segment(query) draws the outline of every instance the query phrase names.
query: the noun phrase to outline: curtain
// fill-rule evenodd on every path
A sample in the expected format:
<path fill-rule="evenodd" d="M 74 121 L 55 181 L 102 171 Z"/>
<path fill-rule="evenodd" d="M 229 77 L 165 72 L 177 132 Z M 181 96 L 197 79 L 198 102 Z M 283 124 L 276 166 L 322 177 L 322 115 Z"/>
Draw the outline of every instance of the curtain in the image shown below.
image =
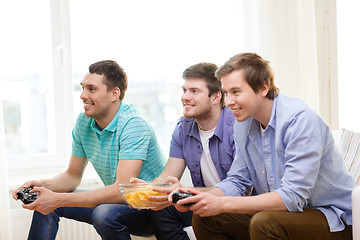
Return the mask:
<path fill-rule="evenodd" d="M 246 51 L 256 52 L 265 59 L 269 61 L 274 71 L 276 85 L 280 90 L 280 92 L 289 96 L 300 98 L 304 100 L 325 119 L 332 129 L 337 129 L 338 125 L 337 88 L 337 73 L 335 69 L 337 68 L 336 41 L 336 21 L 336 16 L 334 12 L 336 5 L 334 0 L 250 0 L 244 0 L 245 47 Z"/>
<path fill-rule="evenodd" d="M 3 116 L 2 101 L 0 97 L 0 204 L 1 208 L 0 219 L 0 239 L 11 239 L 10 212 L 9 190 L 8 183 L 8 176 L 7 161 L 5 155 L 5 141 L 3 121 Z"/>

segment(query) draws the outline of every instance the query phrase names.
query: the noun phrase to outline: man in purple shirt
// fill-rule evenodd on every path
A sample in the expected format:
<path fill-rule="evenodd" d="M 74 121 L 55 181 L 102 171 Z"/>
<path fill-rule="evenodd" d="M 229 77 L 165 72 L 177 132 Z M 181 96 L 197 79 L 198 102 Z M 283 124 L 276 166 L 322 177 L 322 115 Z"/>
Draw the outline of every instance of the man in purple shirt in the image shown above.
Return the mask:
<path fill-rule="evenodd" d="M 220 81 L 215 77 L 216 65 L 211 63 L 200 63 L 191 66 L 184 71 L 183 75 L 184 83 L 182 87 L 183 91 L 181 99 L 183 106 L 183 116 L 179 120 L 172 135 L 169 159 L 162 173 L 156 180 L 162 180 L 173 183 L 171 189 L 168 189 L 168 193 L 180 185 L 179 181 L 187 165 L 190 172 L 194 187 L 201 187 L 201 191 L 208 190 L 225 178 L 234 158 L 235 151 L 233 135 L 233 126 L 235 119 L 229 108 L 224 106 L 224 102 L 221 87 Z M 172 205 L 167 201 L 167 196 L 156 198 L 163 198 L 164 204 L 151 213 L 154 232 L 158 240 L 181 239 L 189 239 L 183 228 L 187 226 L 191 226 L 192 211 L 180 212 Z"/>

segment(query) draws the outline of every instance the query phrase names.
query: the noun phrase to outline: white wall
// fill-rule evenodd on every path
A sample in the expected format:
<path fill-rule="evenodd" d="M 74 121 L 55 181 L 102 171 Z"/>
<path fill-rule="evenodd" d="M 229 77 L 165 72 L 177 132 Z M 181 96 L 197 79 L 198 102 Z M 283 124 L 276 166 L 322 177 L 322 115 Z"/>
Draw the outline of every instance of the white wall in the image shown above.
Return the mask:
<path fill-rule="evenodd" d="M 10 216 L 10 209 L 8 185 L 8 174 L 7 161 L 5 157 L 5 143 L 4 134 L 2 134 L 4 130 L 3 121 L 3 116 L 2 101 L 0 97 L 0 154 L 0 204 L 1 208 L 0 223 L 0 239 L 11 239 Z"/>
<path fill-rule="evenodd" d="M 279 88 L 281 93 L 291 96 L 300 98 L 304 100 L 316 110 L 319 111 L 318 89 L 317 76 L 317 68 L 314 8 L 312 0 L 291 1 L 285 0 L 273 0 L 269 1 L 259 0 L 245 1 L 246 27 L 245 33 L 246 45 L 247 50 L 256 52 L 265 59 L 269 61 L 274 71 L 275 77 L 275 83 Z"/>

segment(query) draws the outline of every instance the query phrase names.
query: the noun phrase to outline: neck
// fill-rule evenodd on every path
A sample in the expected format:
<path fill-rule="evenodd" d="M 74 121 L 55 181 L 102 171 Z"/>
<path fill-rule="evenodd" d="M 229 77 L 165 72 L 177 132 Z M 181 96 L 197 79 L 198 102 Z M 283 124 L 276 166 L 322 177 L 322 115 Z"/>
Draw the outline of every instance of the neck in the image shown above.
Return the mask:
<path fill-rule="evenodd" d="M 197 123 L 200 129 L 206 131 L 214 129 L 216 126 L 220 117 L 222 109 L 220 105 L 218 106 L 220 107 L 214 108 L 205 116 L 197 118 L 195 118 L 195 120 Z"/>
<path fill-rule="evenodd" d="M 102 130 L 108 126 L 115 116 L 120 106 L 121 102 L 122 101 L 116 101 L 111 107 L 108 111 L 106 115 L 100 118 L 96 119 L 95 120 L 100 130 Z"/>
<path fill-rule="evenodd" d="M 271 115 L 273 106 L 273 100 L 267 99 L 266 97 L 266 99 L 263 103 L 263 104 L 260 109 L 260 110 L 256 116 L 253 117 L 264 127 L 264 130 L 267 127 L 270 120 Z"/>

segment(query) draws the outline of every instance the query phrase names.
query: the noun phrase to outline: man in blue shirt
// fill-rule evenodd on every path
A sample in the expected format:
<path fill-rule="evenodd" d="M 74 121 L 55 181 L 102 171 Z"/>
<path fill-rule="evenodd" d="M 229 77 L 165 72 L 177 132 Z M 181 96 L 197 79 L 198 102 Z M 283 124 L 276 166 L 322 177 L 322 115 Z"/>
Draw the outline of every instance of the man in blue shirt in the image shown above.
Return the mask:
<path fill-rule="evenodd" d="M 23 204 L 24 209 L 35 210 L 28 239 L 40 240 L 55 239 L 57 233 L 60 217 L 68 218 L 92 224 L 102 239 L 130 239 L 130 234 L 147 236 L 152 234 L 152 230 L 147 218 L 148 212 L 129 208 L 121 197 L 118 184 L 124 182 L 129 182 L 130 177 L 138 177 L 149 182 L 160 175 L 165 165 L 166 160 L 161 151 L 152 127 L 142 116 L 136 108 L 123 102 L 124 95 L 127 89 L 127 75 L 115 61 L 107 60 L 93 63 L 89 68 L 89 72 L 81 83 L 83 90 L 80 97 L 84 104 L 84 112 L 79 115 L 73 130 L 73 136 L 72 153 L 68 169 L 64 172 L 51 179 L 32 180 L 25 183 L 20 187 L 33 187 L 33 192 L 37 192 L 41 196 L 31 204 Z M 105 186 L 95 190 L 80 192 L 73 192 L 81 182 L 82 175 L 88 162 L 92 164 Z M 17 199 L 16 191 L 12 196 Z"/>
<path fill-rule="evenodd" d="M 233 126 L 235 119 L 228 107 L 224 107 L 224 102 L 221 90 L 221 84 L 214 74 L 218 67 L 214 64 L 205 62 L 189 66 L 183 73 L 184 82 L 182 86 L 183 92 L 181 99 L 183 106 L 183 116 L 179 120 L 172 135 L 169 158 L 164 170 L 156 180 L 172 181 L 172 188 L 166 190 L 169 193 L 175 188 L 180 186 L 178 179 L 180 179 L 186 167 L 189 169 L 194 187 L 201 187 L 202 191 L 209 190 L 216 184 L 226 177 L 226 175 L 234 159 L 235 149 L 233 137 Z M 187 233 L 182 229 L 187 226 L 191 226 L 192 212 L 188 211 L 183 213 L 176 210 L 174 206 L 167 201 L 167 196 L 157 198 L 165 200 L 164 204 L 151 213 L 151 218 L 155 235 L 158 240 L 181 239 L 189 239 Z"/>
<path fill-rule="evenodd" d="M 177 207 L 183 211 L 188 209 L 180 204 L 196 202 L 188 208 L 194 212 L 193 226 L 197 239 L 347 239 L 352 239 L 351 233 L 352 215 L 351 192 L 355 184 L 353 179 L 344 169 L 342 159 L 335 146 L 329 128 L 319 115 L 307 106 L 303 101 L 280 94 L 274 84 L 272 71 L 267 62 L 257 55 L 252 53 L 237 54 L 218 69 L 216 75 L 221 80 L 227 106 L 231 109 L 237 121 L 234 126 L 234 135 L 236 147 L 235 159 L 226 179 L 219 183 L 207 194 L 188 189 L 197 196 L 179 201 Z M 253 186 L 254 194 L 248 197 Z"/>

